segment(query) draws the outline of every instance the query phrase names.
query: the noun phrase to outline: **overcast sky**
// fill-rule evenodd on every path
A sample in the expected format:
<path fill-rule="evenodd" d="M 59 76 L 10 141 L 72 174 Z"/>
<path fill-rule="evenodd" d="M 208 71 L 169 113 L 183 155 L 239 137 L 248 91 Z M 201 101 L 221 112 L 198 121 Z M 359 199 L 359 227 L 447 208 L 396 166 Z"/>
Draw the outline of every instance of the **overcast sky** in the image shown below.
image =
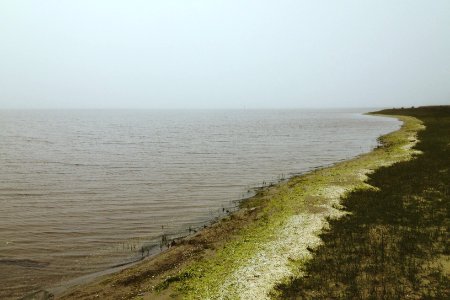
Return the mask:
<path fill-rule="evenodd" d="M 428 0 L 325 1 L 277 0 L 142 0 L 71 0 L 0 0 L 0 108 L 297 108 L 310 107 L 384 107 L 435 104 L 450 104 L 450 0 Z"/>

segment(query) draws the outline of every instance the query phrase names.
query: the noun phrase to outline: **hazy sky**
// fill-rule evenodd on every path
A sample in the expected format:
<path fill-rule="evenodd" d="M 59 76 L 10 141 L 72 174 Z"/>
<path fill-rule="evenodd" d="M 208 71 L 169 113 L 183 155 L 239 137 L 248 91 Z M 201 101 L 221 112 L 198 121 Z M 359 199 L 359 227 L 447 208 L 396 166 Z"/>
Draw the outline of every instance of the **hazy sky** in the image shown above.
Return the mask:
<path fill-rule="evenodd" d="M 406 106 L 432 104 L 450 104 L 450 0 L 444 0 L 353 0 L 306 1 L 296 0 L 148 0 L 144 1 L 126 0 L 119 1 L 109 0 L 0 0 L 0 108 L 254 108 Z"/>

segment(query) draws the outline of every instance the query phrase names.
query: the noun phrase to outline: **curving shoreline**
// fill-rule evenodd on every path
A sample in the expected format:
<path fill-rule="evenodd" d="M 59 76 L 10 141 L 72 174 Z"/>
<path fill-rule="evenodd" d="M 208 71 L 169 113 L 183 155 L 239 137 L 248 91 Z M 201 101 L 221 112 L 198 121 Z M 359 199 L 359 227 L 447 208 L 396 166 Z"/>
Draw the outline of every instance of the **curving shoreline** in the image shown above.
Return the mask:
<path fill-rule="evenodd" d="M 71 290 L 60 296 L 62 299 L 91 298 L 99 297 L 104 298 L 131 298 L 138 296 L 146 299 L 163 298 L 175 293 L 187 298 L 205 298 L 242 297 L 264 299 L 275 285 L 292 276 L 300 276 L 293 271 L 292 265 L 298 265 L 307 260 L 311 255 L 309 251 L 321 243 L 317 236 L 323 228 L 327 226 L 326 217 L 338 217 L 344 213 L 339 208 L 339 198 L 348 191 L 357 188 L 371 188 L 364 183 L 366 174 L 377 168 L 411 158 L 414 153 L 411 149 L 416 142 L 415 135 L 422 127 L 419 120 L 409 117 L 397 117 L 404 122 L 401 129 L 380 138 L 384 146 L 350 160 L 300 176 L 294 177 L 273 187 L 259 191 L 255 196 L 243 202 L 240 210 L 216 224 L 181 242 L 162 254 L 143 261 L 118 273 L 98 279 L 91 283 Z M 281 251 L 290 255 L 279 255 Z"/>

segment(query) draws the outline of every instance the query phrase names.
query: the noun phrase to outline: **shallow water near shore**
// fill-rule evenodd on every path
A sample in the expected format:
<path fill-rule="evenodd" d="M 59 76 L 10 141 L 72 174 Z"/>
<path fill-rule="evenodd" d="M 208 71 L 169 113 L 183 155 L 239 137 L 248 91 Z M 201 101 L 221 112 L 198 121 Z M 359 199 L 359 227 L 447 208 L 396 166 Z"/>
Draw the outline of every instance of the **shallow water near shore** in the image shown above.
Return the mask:
<path fill-rule="evenodd" d="M 157 250 L 161 233 L 183 235 L 234 208 L 238 200 L 250 195 L 252 188 L 345 159 L 367 152 L 377 145 L 377 137 L 399 128 L 400 122 L 394 119 L 362 115 L 363 110 L 288 110 L 176 111 L 0 111 L 0 283 L 0 298 L 11 298 L 79 276 L 99 271 L 141 257 L 141 247 L 155 246 Z"/>

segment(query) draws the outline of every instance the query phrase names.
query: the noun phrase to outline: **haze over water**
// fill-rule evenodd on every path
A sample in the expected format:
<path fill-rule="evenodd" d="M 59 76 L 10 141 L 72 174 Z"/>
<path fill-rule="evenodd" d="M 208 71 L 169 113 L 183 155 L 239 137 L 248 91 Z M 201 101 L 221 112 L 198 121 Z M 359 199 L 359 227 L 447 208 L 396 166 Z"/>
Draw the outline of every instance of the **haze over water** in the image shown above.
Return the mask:
<path fill-rule="evenodd" d="M 367 152 L 377 145 L 377 137 L 399 128 L 400 122 L 394 119 L 362 115 L 356 110 L 142 110 L 20 110 L 12 111 L 2 110 L 0 117 L 0 298 L 7 298 L 60 283 L 65 280 L 104 269 L 139 257 L 141 246 L 157 246 L 161 233 L 187 234 L 189 227 L 199 227 L 236 205 L 233 201 L 248 196 L 252 188 L 271 181 L 301 173 Z"/>

